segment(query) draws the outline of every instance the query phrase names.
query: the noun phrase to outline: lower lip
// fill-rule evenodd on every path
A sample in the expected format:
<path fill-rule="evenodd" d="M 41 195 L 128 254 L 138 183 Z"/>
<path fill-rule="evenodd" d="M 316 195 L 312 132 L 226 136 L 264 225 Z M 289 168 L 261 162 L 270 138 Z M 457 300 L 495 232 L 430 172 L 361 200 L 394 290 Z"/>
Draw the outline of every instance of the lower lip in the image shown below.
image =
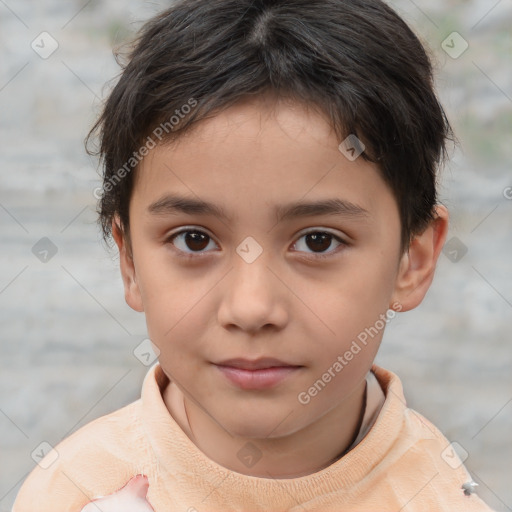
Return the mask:
<path fill-rule="evenodd" d="M 301 368 L 296 366 L 277 367 L 255 370 L 249 370 L 226 366 L 216 365 L 223 374 L 233 383 L 243 389 L 262 389 L 271 388 L 295 372 Z"/>

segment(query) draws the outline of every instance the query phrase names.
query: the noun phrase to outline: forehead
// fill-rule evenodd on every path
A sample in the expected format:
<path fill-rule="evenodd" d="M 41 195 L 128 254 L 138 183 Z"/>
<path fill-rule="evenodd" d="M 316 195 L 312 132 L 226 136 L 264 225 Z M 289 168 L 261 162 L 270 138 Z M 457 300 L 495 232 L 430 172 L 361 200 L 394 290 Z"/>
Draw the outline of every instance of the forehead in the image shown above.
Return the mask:
<path fill-rule="evenodd" d="M 314 106 L 284 98 L 279 99 L 267 94 L 250 99 L 242 100 L 232 106 L 201 120 L 191 128 L 170 142 L 160 144 L 155 152 L 151 152 L 149 156 L 157 156 L 157 161 L 161 161 L 164 151 L 168 154 L 164 157 L 175 162 L 198 160 L 205 155 L 215 157 L 210 162 L 210 167 L 236 159 L 247 159 L 246 166 L 266 163 L 267 168 L 273 161 L 276 165 L 284 160 L 292 162 L 299 158 L 304 158 L 304 154 L 299 155 L 299 150 L 307 140 L 308 154 L 311 160 L 318 160 L 318 151 L 311 151 L 313 145 L 324 151 L 333 150 L 332 141 L 337 139 L 325 115 Z M 257 161 L 249 161 L 250 156 L 258 156 Z M 329 156 L 326 152 L 324 160 L 329 161 Z M 146 158 L 145 163 L 152 163 Z M 244 171 L 239 167 L 238 172 Z"/>
<path fill-rule="evenodd" d="M 265 97 L 242 102 L 198 123 L 195 127 L 172 142 L 157 146 L 144 160 L 138 170 L 134 193 L 148 210 L 168 194 L 180 194 L 219 206 L 225 216 L 233 220 L 240 210 L 255 212 L 272 204 L 276 206 L 294 202 L 339 198 L 356 205 L 371 214 L 378 207 L 393 206 L 394 198 L 384 182 L 376 165 L 360 157 L 351 162 L 338 148 L 340 142 L 325 115 L 313 107 L 289 100 L 276 101 Z M 220 209 L 210 208 L 211 213 L 219 213 Z"/>
<path fill-rule="evenodd" d="M 200 140 L 207 141 L 213 137 L 221 139 L 235 135 L 239 138 L 247 138 L 254 142 L 264 142 L 265 138 L 287 138 L 291 142 L 300 143 L 301 139 L 312 138 L 320 142 L 331 135 L 335 137 L 334 132 L 325 114 L 315 105 L 297 101 L 290 98 L 277 98 L 269 93 L 252 98 L 241 100 L 237 103 L 201 121 L 193 130 L 177 140 L 175 145 L 178 145 L 189 137 L 193 137 L 196 141 Z"/>

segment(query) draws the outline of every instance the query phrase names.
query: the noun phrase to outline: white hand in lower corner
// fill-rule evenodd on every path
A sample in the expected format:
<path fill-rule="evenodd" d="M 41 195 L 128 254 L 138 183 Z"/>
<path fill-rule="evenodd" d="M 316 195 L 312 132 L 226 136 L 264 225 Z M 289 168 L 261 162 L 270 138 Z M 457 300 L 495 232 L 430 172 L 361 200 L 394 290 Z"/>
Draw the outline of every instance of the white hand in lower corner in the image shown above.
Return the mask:
<path fill-rule="evenodd" d="M 125 486 L 118 491 L 112 494 L 92 501 L 83 508 L 80 512 L 154 512 L 154 510 L 146 499 L 147 492 L 149 487 L 149 483 L 147 477 L 143 475 L 138 475 L 130 479 Z"/>

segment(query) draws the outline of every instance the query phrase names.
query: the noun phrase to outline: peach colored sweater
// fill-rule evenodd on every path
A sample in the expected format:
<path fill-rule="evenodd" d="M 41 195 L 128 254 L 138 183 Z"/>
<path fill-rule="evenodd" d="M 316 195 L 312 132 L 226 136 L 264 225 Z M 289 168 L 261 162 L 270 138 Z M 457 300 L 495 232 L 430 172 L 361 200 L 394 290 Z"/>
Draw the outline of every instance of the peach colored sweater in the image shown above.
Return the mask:
<path fill-rule="evenodd" d="M 130 478 L 141 473 L 147 475 L 149 482 L 148 500 L 156 512 L 305 511 L 390 512 L 436 511 L 465 512 L 492 510 L 475 494 L 465 495 L 461 485 L 471 481 L 471 477 L 449 445 L 449 441 L 426 419 L 406 406 L 401 383 L 397 375 L 376 366 L 372 369 L 385 395 L 385 401 L 373 426 L 360 442 L 344 456 L 326 468 L 310 475 L 291 479 L 271 479 L 248 476 L 227 469 L 212 461 L 195 446 L 168 411 L 162 398 L 162 391 L 169 382 L 158 364 L 150 369 L 144 381 L 141 398 L 123 408 L 89 423 L 56 446 L 58 459 L 46 469 L 36 466 L 18 493 L 12 512 L 78 512 L 93 498 L 110 494 L 123 487 Z"/>

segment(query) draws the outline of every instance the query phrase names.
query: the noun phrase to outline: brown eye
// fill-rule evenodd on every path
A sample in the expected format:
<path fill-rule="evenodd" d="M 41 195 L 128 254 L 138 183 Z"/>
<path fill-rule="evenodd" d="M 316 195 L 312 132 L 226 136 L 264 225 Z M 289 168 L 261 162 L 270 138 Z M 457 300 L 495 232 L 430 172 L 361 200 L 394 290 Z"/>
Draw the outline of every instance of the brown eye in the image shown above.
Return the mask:
<path fill-rule="evenodd" d="M 187 232 L 184 239 L 186 246 L 192 250 L 196 251 L 200 251 L 204 249 L 208 244 L 209 236 L 203 233 L 199 232 Z"/>
<path fill-rule="evenodd" d="M 341 238 L 331 233 L 323 231 L 310 231 L 310 232 L 303 234 L 295 244 L 294 243 L 295 250 L 307 253 L 305 254 L 319 255 L 316 257 L 326 257 L 337 252 L 335 249 L 341 245 L 347 245 Z M 336 243 L 333 250 L 327 250 L 332 247 L 333 241 Z"/>
<path fill-rule="evenodd" d="M 210 252 L 205 250 L 209 245 L 213 241 L 209 235 L 199 230 L 183 230 L 172 235 L 168 240 L 168 242 L 173 244 L 179 250 L 187 254 L 199 253 L 204 252 Z"/>
<path fill-rule="evenodd" d="M 333 235 L 326 233 L 313 233 L 306 235 L 306 244 L 311 250 L 315 251 L 324 251 L 328 249 L 331 244 L 332 238 L 333 240 Z"/>

